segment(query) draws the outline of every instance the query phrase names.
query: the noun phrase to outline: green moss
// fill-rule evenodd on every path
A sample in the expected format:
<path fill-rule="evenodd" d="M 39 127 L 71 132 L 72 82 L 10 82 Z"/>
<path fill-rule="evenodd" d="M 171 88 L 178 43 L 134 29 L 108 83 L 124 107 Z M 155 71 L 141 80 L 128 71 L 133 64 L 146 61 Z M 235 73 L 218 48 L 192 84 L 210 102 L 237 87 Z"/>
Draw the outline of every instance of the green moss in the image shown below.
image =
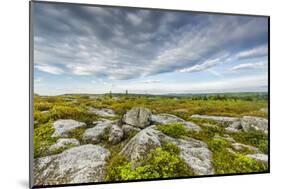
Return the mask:
<path fill-rule="evenodd" d="M 48 122 L 48 123 L 40 125 L 40 127 L 34 129 L 34 156 L 35 158 L 39 157 L 46 156 L 48 152 L 48 148 L 53 144 L 56 142 L 56 138 L 52 138 L 51 135 L 53 134 L 54 130 L 52 126 L 52 122 Z"/>
<path fill-rule="evenodd" d="M 187 176 L 192 176 L 193 174 L 192 170 L 189 168 L 179 156 L 179 149 L 175 145 L 171 144 L 167 144 L 162 148 L 157 148 L 153 151 L 145 158 L 140 160 L 137 164 L 137 167 L 133 162 L 129 162 L 125 157 L 118 155 L 113 157 L 110 161 L 107 168 L 107 175 L 105 178 L 106 181 L 134 180 L 141 179 L 168 178 Z"/>
<path fill-rule="evenodd" d="M 180 123 L 174 122 L 172 123 L 171 123 L 163 125 L 158 125 L 157 128 L 159 131 L 163 132 L 163 133 L 175 138 L 180 138 L 180 137 L 185 135 L 187 132 L 187 130 L 185 126 Z"/>

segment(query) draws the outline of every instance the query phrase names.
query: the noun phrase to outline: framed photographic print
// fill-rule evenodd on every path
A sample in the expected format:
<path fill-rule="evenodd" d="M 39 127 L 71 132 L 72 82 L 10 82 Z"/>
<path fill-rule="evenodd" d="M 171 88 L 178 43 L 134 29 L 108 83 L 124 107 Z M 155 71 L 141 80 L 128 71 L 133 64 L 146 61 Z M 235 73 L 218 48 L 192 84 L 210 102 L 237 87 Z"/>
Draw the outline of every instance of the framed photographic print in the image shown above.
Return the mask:
<path fill-rule="evenodd" d="M 46 187 L 171 179 L 266 173 L 269 173 L 269 41 L 269 16 L 144 8 L 53 2 L 30 1 L 30 188 Z"/>

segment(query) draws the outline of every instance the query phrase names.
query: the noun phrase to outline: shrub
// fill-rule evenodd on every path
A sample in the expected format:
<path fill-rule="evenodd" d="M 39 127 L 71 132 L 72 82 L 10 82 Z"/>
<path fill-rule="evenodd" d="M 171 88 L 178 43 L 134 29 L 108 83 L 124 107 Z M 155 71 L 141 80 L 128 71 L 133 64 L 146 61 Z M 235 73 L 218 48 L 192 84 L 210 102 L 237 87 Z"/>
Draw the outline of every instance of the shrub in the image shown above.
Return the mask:
<path fill-rule="evenodd" d="M 76 107 L 64 106 L 60 105 L 56 105 L 51 109 L 51 113 L 52 119 L 56 120 L 59 119 L 72 119 L 84 122 L 88 124 L 92 123 L 95 119 L 96 121 L 96 116 L 93 114 L 82 108 Z"/>
<path fill-rule="evenodd" d="M 185 126 L 179 123 L 175 122 L 171 123 L 163 125 L 158 125 L 157 128 L 159 130 L 165 134 L 166 134 L 172 137 L 176 138 L 180 138 L 180 137 L 185 135 L 187 132 L 187 130 Z"/>
<path fill-rule="evenodd" d="M 191 170 L 179 156 L 179 148 L 172 144 L 167 144 L 162 148 L 157 148 L 153 151 L 145 158 L 138 161 L 137 166 L 133 162 L 129 162 L 125 157 L 118 155 L 113 157 L 110 162 L 108 166 L 107 171 L 106 181 L 134 180 L 139 179 L 143 179 L 166 178 L 171 178 L 185 176 L 192 176 L 193 174 L 192 170 Z"/>
<path fill-rule="evenodd" d="M 47 155 L 48 148 L 53 144 L 56 142 L 56 138 L 52 138 L 51 135 L 53 134 L 54 130 L 54 129 L 52 126 L 52 122 L 48 122 L 48 123 L 40 125 L 40 127 L 34 129 L 34 156 L 35 158 L 45 156 Z"/>

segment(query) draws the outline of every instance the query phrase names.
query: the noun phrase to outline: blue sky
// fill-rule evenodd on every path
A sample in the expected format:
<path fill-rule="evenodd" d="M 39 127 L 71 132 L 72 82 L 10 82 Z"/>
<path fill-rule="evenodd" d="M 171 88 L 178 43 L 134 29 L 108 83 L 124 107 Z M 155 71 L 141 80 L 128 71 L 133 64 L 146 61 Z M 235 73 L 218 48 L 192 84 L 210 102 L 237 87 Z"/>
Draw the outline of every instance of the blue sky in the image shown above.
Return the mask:
<path fill-rule="evenodd" d="M 95 7 L 65 4 L 34 3 L 34 92 L 43 95 L 55 95 L 67 93 L 102 93 L 115 92 L 144 93 L 156 94 L 175 93 L 198 93 L 267 91 L 268 49 L 268 20 L 264 17 L 236 16 L 185 12 L 178 12 L 124 8 Z"/>

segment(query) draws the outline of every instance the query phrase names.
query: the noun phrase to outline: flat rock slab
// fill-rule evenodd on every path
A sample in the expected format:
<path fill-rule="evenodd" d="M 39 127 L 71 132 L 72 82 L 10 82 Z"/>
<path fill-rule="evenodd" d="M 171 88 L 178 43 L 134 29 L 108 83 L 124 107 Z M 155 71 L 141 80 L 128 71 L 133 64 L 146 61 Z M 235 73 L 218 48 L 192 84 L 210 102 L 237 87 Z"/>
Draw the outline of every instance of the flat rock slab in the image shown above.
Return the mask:
<path fill-rule="evenodd" d="M 59 120 L 58 120 L 53 123 L 53 127 L 55 130 L 55 131 L 52 136 L 53 137 L 69 137 L 69 132 L 75 129 L 83 127 L 86 127 L 86 124 L 82 122 L 77 121 L 70 119 L 61 119 Z"/>
<path fill-rule="evenodd" d="M 80 143 L 77 139 L 71 138 L 62 138 L 58 140 L 55 145 L 50 146 L 49 151 L 52 152 L 62 149 L 69 147 L 69 146 L 73 147 L 81 145 L 80 144 Z"/>
<path fill-rule="evenodd" d="M 204 142 L 187 137 L 183 139 L 176 139 L 168 136 L 156 129 L 156 126 L 151 126 L 142 130 L 132 138 L 122 150 L 120 153 L 126 156 L 130 160 L 135 161 L 142 157 L 146 157 L 148 153 L 154 150 L 158 147 L 160 147 L 165 143 L 172 143 L 179 147 L 181 151 L 180 152 L 180 156 L 184 161 L 193 171 L 197 175 L 209 175 L 214 173 L 211 161 L 212 159 L 212 153 Z"/>
<path fill-rule="evenodd" d="M 105 108 L 99 109 L 94 108 L 90 108 L 90 111 L 95 114 L 102 117 L 116 117 L 116 115 L 114 111 L 115 110 Z"/>
<path fill-rule="evenodd" d="M 95 145 L 89 144 L 72 148 L 63 152 L 63 153 L 56 155 L 35 159 L 34 165 L 35 185 L 48 185 L 67 184 L 82 183 L 99 182 L 103 181 L 105 175 L 106 159 L 110 156 L 110 152 L 106 149 L 102 147 Z"/>
<path fill-rule="evenodd" d="M 168 124 L 173 122 L 177 122 L 183 124 L 183 125 L 187 127 L 185 128 L 192 130 L 199 131 L 202 129 L 199 126 L 191 122 L 183 120 L 183 119 L 171 114 L 160 114 L 156 115 L 152 115 L 152 117 L 151 119 L 154 124 Z"/>
<path fill-rule="evenodd" d="M 246 155 L 246 156 L 255 160 L 259 162 L 266 163 L 268 163 L 268 155 L 266 154 L 250 154 Z"/>
<path fill-rule="evenodd" d="M 202 115 L 194 114 L 196 115 L 192 115 L 191 118 L 196 118 L 201 119 L 210 120 L 222 123 L 227 123 L 232 122 L 239 121 L 239 118 L 232 117 L 220 116 L 214 116 Z"/>

